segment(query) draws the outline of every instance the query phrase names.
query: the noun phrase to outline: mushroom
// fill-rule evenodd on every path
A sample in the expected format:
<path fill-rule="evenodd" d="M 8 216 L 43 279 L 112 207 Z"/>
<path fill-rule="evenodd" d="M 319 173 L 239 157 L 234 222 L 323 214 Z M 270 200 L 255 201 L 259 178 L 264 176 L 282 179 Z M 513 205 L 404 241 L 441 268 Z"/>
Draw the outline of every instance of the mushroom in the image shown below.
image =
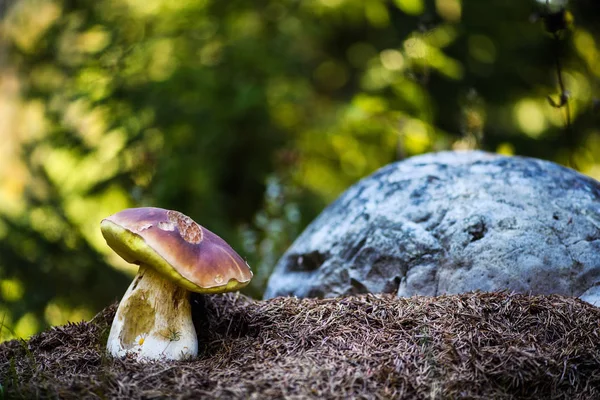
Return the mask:
<path fill-rule="evenodd" d="M 247 263 L 222 239 L 180 212 L 151 207 L 126 209 L 102 220 L 101 231 L 108 245 L 127 262 L 140 265 L 137 274 L 120 302 L 112 325 L 107 344 L 107 351 L 114 357 L 128 356 L 143 361 L 160 359 L 177 360 L 190 358 L 197 355 L 198 347 L 196 332 L 192 321 L 189 291 L 206 294 L 235 291 L 247 285 L 253 276 Z"/>

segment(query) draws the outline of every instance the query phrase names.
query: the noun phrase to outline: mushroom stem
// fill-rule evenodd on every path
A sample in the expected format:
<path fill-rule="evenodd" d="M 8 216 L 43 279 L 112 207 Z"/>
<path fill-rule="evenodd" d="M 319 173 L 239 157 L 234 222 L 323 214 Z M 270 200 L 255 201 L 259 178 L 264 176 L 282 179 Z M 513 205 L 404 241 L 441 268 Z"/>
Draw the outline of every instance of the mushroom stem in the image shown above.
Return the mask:
<path fill-rule="evenodd" d="M 107 350 L 112 356 L 119 357 L 129 355 L 141 361 L 145 360 L 168 359 L 178 360 L 196 356 L 198 347 L 196 332 L 192 322 L 189 292 L 163 277 L 152 268 L 140 265 L 138 272 L 122 299 L 120 303 L 112 325 L 107 344 Z"/>

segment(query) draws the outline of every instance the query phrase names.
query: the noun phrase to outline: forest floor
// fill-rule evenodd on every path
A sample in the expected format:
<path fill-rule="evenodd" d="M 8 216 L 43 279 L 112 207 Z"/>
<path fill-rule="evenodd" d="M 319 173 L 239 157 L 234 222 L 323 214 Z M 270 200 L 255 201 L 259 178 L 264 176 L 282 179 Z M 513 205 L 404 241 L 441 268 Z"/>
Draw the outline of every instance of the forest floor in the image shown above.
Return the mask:
<path fill-rule="evenodd" d="M 367 295 L 330 299 L 279 298 L 259 302 L 237 294 L 193 297 L 194 318 L 200 343 L 199 357 L 190 361 L 140 363 L 125 359 L 113 359 L 105 355 L 105 343 L 117 305 L 108 306 L 91 321 L 50 328 L 27 341 L 13 340 L 0 344 L 0 398 L 131 399 L 173 398 L 292 399 L 404 398 L 435 399 L 458 398 L 498 399 L 600 399 L 600 309 L 576 299 L 557 296 L 530 296 L 500 292 L 431 297 L 398 298 L 390 295 Z"/>

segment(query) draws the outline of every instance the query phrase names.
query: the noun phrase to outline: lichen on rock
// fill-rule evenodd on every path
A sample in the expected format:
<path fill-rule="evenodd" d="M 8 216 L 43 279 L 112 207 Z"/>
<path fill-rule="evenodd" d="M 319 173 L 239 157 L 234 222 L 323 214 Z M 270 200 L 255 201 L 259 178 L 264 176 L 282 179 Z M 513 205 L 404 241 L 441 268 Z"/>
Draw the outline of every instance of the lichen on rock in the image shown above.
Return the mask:
<path fill-rule="evenodd" d="M 524 157 L 509 157 L 477 151 L 436 153 L 419 156 L 385 166 L 348 189 L 310 224 L 279 261 L 268 283 L 265 299 L 286 294 L 301 297 L 327 297 L 368 292 L 395 293 L 400 296 L 452 294 L 476 290 L 491 291 L 505 289 L 522 293 L 574 295 L 595 304 L 600 301 L 600 249 L 600 183 L 569 169 L 550 162 Z"/>

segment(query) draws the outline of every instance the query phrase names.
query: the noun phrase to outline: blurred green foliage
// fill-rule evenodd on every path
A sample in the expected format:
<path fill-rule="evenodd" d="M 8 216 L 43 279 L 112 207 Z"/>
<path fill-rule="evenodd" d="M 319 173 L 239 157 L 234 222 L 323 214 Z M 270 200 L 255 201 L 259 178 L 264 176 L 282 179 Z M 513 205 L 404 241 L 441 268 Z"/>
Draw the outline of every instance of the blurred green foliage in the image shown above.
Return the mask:
<path fill-rule="evenodd" d="M 256 277 L 248 292 L 259 297 L 274 263 L 304 226 L 345 188 L 382 165 L 419 153 L 455 148 L 478 148 L 510 154 L 530 155 L 559 162 L 600 178 L 599 86 L 600 82 L 599 6 L 597 2 L 434 0 L 261 0 L 257 1 L 75 0 L 16 0 L 2 12 L 0 58 L 0 340 L 30 334 L 51 325 L 88 317 L 123 294 L 134 270 L 109 252 L 99 233 L 99 220 L 126 207 L 148 205 L 180 210 L 229 241 L 254 266 Z"/>

